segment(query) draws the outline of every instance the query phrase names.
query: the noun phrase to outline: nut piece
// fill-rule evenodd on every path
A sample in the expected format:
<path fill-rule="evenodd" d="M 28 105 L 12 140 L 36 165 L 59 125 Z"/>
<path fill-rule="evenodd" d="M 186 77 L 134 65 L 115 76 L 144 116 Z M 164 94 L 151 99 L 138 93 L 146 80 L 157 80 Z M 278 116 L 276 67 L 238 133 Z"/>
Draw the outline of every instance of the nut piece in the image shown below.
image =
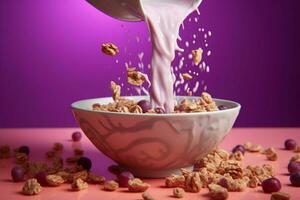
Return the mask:
<path fill-rule="evenodd" d="M 183 73 L 181 74 L 184 80 L 191 80 L 193 77 L 188 73 Z"/>
<path fill-rule="evenodd" d="M 294 150 L 295 153 L 300 153 L 300 146 L 297 146 Z"/>
<path fill-rule="evenodd" d="M 146 79 L 147 81 L 147 75 L 140 72 L 136 70 L 136 68 L 132 67 L 134 68 L 127 67 L 127 77 L 128 83 L 136 86 L 139 86 L 143 84 Z"/>
<path fill-rule="evenodd" d="M 192 50 L 192 56 L 194 64 L 197 65 L 201 62 L 202 58 L 203 50 L 200 48 L 196 50 Z"/>
<path fill-rule="evenodd" d="M 46 180 L 49 186 L 58 186 L 64 183 L 65 182 L 63 178 L 61 176 L 57 175 L 47 175 L 46 178 Z"/>
<path fill-rule="evenodd" d="M 130 192 L 143 192 L 147 190 L 150 186 L 149 184 L 145 183 L 140 179 L 138 178 L 133 178 L 135 179 L 130 179 L 128 182 L 128 188 Z"/>
<path fill-rule="evenodd" d="M 165 180 L 165 184 L 168 188 L 179 187 L 184 187 L 185 183 L 185 177 L 182 175 L 172 175 L 168 177 L 167 176 Z"/>
<path fill-rule="evenodd" d="M 119 53 L 119 50 L 117 46 L 112 43 L 105 43 L 107 44 L 102 44 L 101 49 L 104 54 L 112 56 L 117 55 L 115 54 Z"/>
<path fill-rule="evenodd" d="M 72 189 L 77 191 L 86 189 L 88 188 L 88 184 L 81 179 L 79 178 L 75 180 L 74 180 L 72 184 L 71 183 L 71 187 Z"/>
<path fill-rule="evenodd" d="M 258 178 L 254 176 L 253 178 L 252 176 L 248 182 L 247 186 L 251 188 L 255 188 L 258 187 L 258 186 L 260 182 Z"/>
<path fill-rule="evenodd" d="M 296 154 L 295 156 L 291 157 L 290 162 L 300 162 L 300 154 Z"/>
<path fill-rule="evenodd" d="M 272 161 L 276 161 L 278 158 L 277 154 L 275 151 L 274 153 L 268 154 L 266 156 L 268 160 Z"/>
<path fill-rule="evenodd" d="M 53 150 L 58 152 L 62 151 L 64 147 L 63 144 L 56 142 L 58 143 L 54 143 L 53 148 Z"/>
<path fill-rule="evenodd" d="M 231 154 L 229 158 L 232 160 L 241 161 L 243 161 L 244 157 L 243 153 L 239 151 L 234 152 L 233 154 Z"/>
<path fill-rule="evenodd" d="M 273 194 L 272 192 L 271 199 L 272 200 L 289 200 L 291 196 L 290 194 L 282 192 L 274 192 Z"/>
<path fill-rule="evenodd" d="M 211 184 L 207 187 L 209 187 L 209 194 L 211 198 L 211 199 L 216 200 L 224 200 L 228 198 L 228 191 L 227 189 L 222 187 L 222 186 L 215 184 Z"/>
<path fill-rule="evenodd" d="M 42 191 L 42 187 L 41 186 L 37 181 L 37 179 L 31 178 L 33 179 L 28 179 L 25 183 L 22 189 L 22 193 L 26 195 L 35 195 Z"/>
<path fill-rule="evenodd" d="M 142 195 L 143 200 L 155 200 L 148 192 L 144 192 Z"/>
<path fill-rule="evenodd" d="M 19 153 L 19 152 L 15 154 L 16 163 L 19 164 L 23 164 L 28 161 L 28 157 L 27 154 L 23 153 Z"/>
<path fill-rule="evenodd" d="M 6 159 L 10 157 L 10 152 L 11 154 L 10 147 L 7 145 L 3 145 L 1 146 L 0 147 L 0 159 Z"/>
<path fill-rule="evenodd" d="M 177 187 L 173 189 L 173 196 L 176 198 L 184 198 L 182 197 L 186 194 L 185 193 L 184 189 Z"/>
<path fill-rule="evenodd" d="M 121 94 L 121 89 L 120 85 L 118 85 L 113 81 L 111 81 L 111 89 L 113 94 L 112 95 L 113 100 L 115 101 L 119 99 Z"/>
<path fill-rule="evenodd" d="M 112 180 L 108 181 L 106 181 L 104 185 L 104 190 L 109 191 L 114 191 L 119 188 L 119 184 L 116 182 Z"/>
<path fill-rule="evenodd" d="M 72 175 L 69 173 L 65 171 L 60 171 L 55 174 L 56 175 L 61 176 L 65 183 L 66 182 L 72 182 L 73 180 Z"/>

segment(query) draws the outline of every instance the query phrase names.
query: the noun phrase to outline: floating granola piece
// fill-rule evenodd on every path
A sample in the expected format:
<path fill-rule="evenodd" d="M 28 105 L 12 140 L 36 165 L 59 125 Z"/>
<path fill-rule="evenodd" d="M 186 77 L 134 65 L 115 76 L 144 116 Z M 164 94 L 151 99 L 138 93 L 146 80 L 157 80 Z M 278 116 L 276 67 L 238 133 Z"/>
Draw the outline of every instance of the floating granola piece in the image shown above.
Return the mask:
<path fill-rule="evenodd" d="M 172 175 L 168 177 L 167 176 L 165 180 L 165 184 L 168 188 L 179 187 L 184 187 L 185 183 L 185 177 L 182 175 Z"/>
<path fill-rule="evenodd" d="M 173 189 L 173 196 L 176 198 L 184 198 L 182 197 L 186 194 L 185 193 L 184 189 L 180 188 L 181 187 L 177 187 Z"/>
<path fill-rule="evenodd" d="M 136 86 L 139 86 L 143 84 L 146 79 L 147 81 L 147 75 L 144 74 L 136 70 L 136 68 L 132 67 L 134 68 L 127 67 L 127 77 L 128 83 Z"/>
<path fill-rule="evenodd" d="M 271 200 L 289 200 L 291 197 L 291 195 L 287 193 L 283 192 L 275 192 L 271 194 Z"/>
<path fill-rule="evenodd" d="M 194 64 L 197 65 L 201 62 L 202 58 L 202 55 L 203 51 L 200 47 L 199 49 L 193 50 L 192 51 L 192 56 Z"/>
<path fill-rule="evenodd" d="M 65 182 L 63 178 L 61 176 L 57 175 L 47 175 L 46 178 L 46 180 L 49 186 L 58 186 L 64 183 Z"/>
<path fill-rule="evenodd" d="M 113 100 L 115 101 L 119 99 L 121 94 L 121 89 L 120 85 L 118 85 L 113 81 L 111 81 L 111 89 L 113 94 L 112 95 Z"/>
<path fill-rule="evenodd" d="M 142 195 L 143 200 L 155 200 L 148 192 L 144 192 Z"/>
<path fill-rule="evenodd" d="M 104 184 L 105 180 L 105 177 L 96 175 L 91 173 L 89 173 L 87 178 L 87 182 L 93 184 Z"/>
<path fill-rule="evenodd" d="M 72 190 L 77 190 L 75 191 L 83 190 L 88 188 L 88 183 L 87 183 L 81 179 L 79 178 L 75 180 L 74 180 L 72 184 L 71 185 Z"/>
<path fill-rule="evenodd" d="M 184 80 L 191 80 L 193 77 L 188 73 L 183 73 L 181 74 Z"/>
<path fill-rule="evenodd" d="M 227 189 L 222 187 L 222 186 L 215 184 L 211 184 L 207 187 L 209 187 L 209 194 L 211 198 L 211 199 L 216 200 L 226 200 L 228 197 L 229 196 L 228 191 Z"/>
<path fill-rule="evenodd" d="M 114 191 L 119 188 L 119 184 L 116 182 L 112 180 L 108 181 L 106 181 L 104 185 L 104 190 L 109 191 Z"/>
<path fill-rule="evenodd" d="M 9 146 L 7 145 L 4 145 L 0 146 L 0 159 L 6 159 L 10 157 L 11 151 Z"/>
<path fill-rule="evenodd" d="M 26 195 L 35 195 L 41 192 L 42 191 L 42 187 L 41 186 L 38 182 L 37 179 L 33 178 L 32 179 L 28 179 L 25 183 L 22 189 L 22 193 Z"/>
<path fill-rule="evenodd" d="M 119 53 L 119 50 L 117 46 L 112 43 L 105 43 L 107 44 L 102 44 L 101 49 L 104 54 L 112 56 L 117 55 L 115 54 Z"/>
<path fill-rule="evenodd" d="M 128 182 L 128 188 L 130 192 L 143 192 L 147 190 L 150 186 L 150 185 L 144 182 L 141 179 L 137 178 L 133 178 L 135 179 L 130 179 Z"/>

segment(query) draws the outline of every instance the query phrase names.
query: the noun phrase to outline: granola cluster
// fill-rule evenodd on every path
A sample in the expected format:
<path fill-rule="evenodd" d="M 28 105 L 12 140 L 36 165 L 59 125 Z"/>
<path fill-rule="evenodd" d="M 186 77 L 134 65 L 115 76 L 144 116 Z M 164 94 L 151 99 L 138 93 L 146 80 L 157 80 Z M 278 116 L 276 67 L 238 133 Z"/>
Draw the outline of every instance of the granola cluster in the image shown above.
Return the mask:
<path fill-rule="evenodd" d="M 142 85 L 146 80 L 147 79 L 147 75 L 143 74 L 143 73 L 136 70 L 137 69 L 133 67 L 133 68 L 128 67 L 127 70 L 127 79 L 128 83 L 133 85 L 138 86 Z"/>
<path fill-rule="evenodd" d="M 227 151 L 220 149 L 216 149 L 203 158 L 198 161 L 195 166 L 193 171 L 182 169 L 182 175 L 174 175 L 170 176 L 165 179 L 165 183 L 166 187 L 170 188 L 174 188 L 178 187 L 183 189 L 187 192 L 199 192 L 203 188 L 209 188 L 210 192 L 211 199 L 228 199 L 228 191 L 237 192 L 242 192 L 248 187 L 254 188 L 261 185 L 262 181 L 266 179 L 274 176 L 274 170 L 272 166 L 268 164 L 264 164 L 263 166 L 259 166 L 249 165 L 244 168 L 242 164 L 243 156 L 240 152 L 236 152 L 230 155 Z"/>
<path fill-rule="evenodd" d="M 37 181 L 36 179 L 32 178 L 33 179 L 28 179 L 25 183 L 22 189 L 22 193 L 26 195 L 35 195 L 41 192 L 42 191 L 42 187 L 41 186 Z"/>
<path fill-rule="evenodd" d="M 199 49 L 193 50 L 192 51 L 192 56 L 194 64 L 197 65 L 201 62 L 202 58 L 203 51 L 200 47 Z"/>
<path fill-rule="evenodd" d="M 95 111 L 107 111 L 111 112 L 134 113 L 143 113 L 143 111 L 136 101 L 122 97 L 121 96 L 121 86 L 116 84 L 115 82 L 111 81 L 111 83 L 112 97 L 114 101 L 108 104 L 104 104 L 102 105 L 98 103 L 96 103 L 92 105 L 92 109 Z M 175 114 L 176 113 L 181 113 L 202 112 L 208 112 L 217 111 L 218 107 L 213 99 L 209 93 L 205 92 L 203 92 L 199 98 L 200 99 L 194 100 L 184 99 L 177 104 L 174 109 Z M 147 113 L 156 113 L 155 109 L 150 109 Z M 134 71 L 130 71 L 131 74 Z"/>
<path fill-rule="evenodd" d="M 114 56 L 118 53 L 119 53 L 119 49 L 118 48 L 115 44 L 111 43 L 105 43 L 107 44 L 102 44 L 101 49 L 102 52 L 107 55 Z"/>

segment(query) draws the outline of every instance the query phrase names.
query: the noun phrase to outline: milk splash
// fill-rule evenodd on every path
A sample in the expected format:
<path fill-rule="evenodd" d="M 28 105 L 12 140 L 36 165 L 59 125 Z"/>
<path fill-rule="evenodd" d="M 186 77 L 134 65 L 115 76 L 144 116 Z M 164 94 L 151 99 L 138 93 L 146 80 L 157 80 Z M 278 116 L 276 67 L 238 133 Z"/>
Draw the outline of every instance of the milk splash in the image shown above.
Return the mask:
<path fill-rule="evenodd" d="M 161 107 L 168 113 L 173 112 L 175 104 L 174 88 L 173 87 L 175 79 L 171 67 L 171 63 L 175 56 L 175 50 L 184 51 L 177 45 L 177 40 L 179 37 L 179 29 L 185 18 L 198 7 L 201 1 L 197 0 L 166 0 L 160 1 L 142 0 L 141 3 L 143 11 L 145 16 L 145 20 L 148 26 L 151 37 L 152 47 L 151 72 L 152 72 L 152 85 L 150 93 L 151 101 L 154 107 Z"/>

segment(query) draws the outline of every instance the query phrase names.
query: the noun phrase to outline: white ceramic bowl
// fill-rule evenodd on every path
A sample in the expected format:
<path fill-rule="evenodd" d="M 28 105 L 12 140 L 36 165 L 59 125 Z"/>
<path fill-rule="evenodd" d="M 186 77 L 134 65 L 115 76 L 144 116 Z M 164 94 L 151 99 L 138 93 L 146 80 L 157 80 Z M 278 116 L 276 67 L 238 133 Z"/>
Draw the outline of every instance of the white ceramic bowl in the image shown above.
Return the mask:
<path fill-rule="evenodd" d="M 133 173 L 135 176 L 153 178 L 168 176 L 172 173 L 176 173 L 180 168 L 193 166 L 194 162 L 204 156 L 220 143 L 232 127 L 239 113 L 241 107 L 238 103 L 226 100 L 214 99 L 218 105 L 226 105 L 229 109 L 212 112 L 194 113 L 164 114 L 147 114 L 119 113 L 95 111 L 91 109 L 94 103 L 106 104 L 112 101 L 111 97 L 106 98 L 92 99 L 78 101 L 72 104 L 72 108 L 75 118 L 82 130 L 90 140 L 100 151 L 113 160 Z M 137 101 L 148 98 L 143 96 L 126 97 Z M 186 98 L 195 99 L 200 97 L 178 97 L 178 99 Z"/>

